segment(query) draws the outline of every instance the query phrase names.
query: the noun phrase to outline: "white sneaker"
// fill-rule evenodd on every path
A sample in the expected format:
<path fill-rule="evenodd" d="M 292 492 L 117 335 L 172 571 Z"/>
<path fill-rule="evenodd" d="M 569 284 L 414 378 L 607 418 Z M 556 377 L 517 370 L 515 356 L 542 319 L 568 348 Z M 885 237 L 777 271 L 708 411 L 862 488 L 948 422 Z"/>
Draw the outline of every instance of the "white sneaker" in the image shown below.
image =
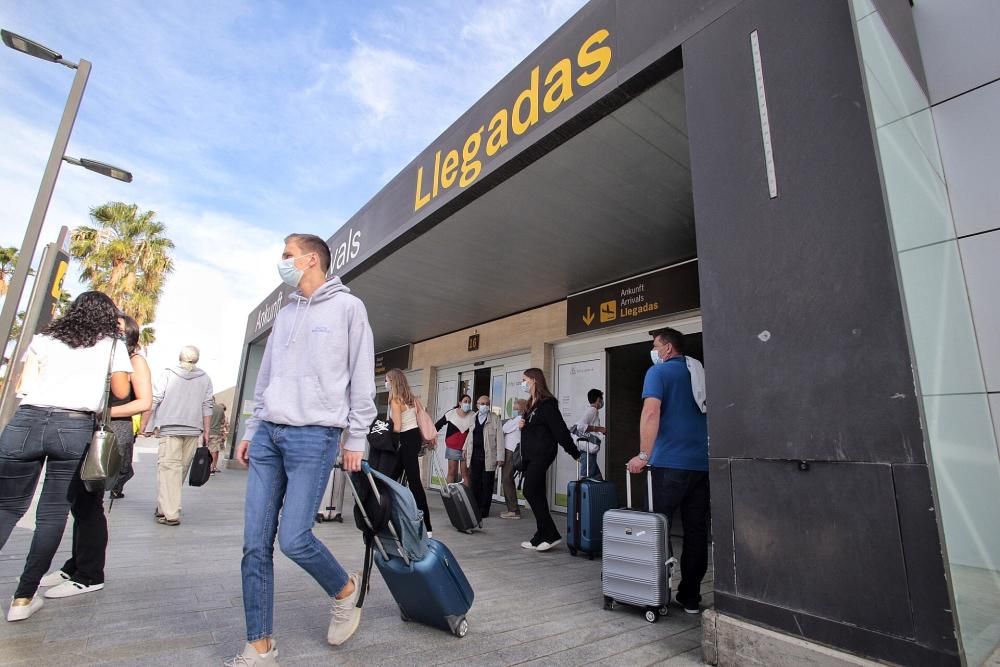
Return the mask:
<path fill-rule="evenodd" d="M 8 623 L 27 619 L 43 606 L 43 602 L 42 597 L 36 594 L 33 598 L 29 599 L 23 598 L 11 598 L 11 603 L 8 611 L 7 618 Z"/>
<path fill-rule="evenodd" d="M 75 581 L 69 580 L 51 588 L 44 593 L 45 597 L 50 599 L 70 597 L 100 590 L 104 588 L 104 584 L 102 583 L 88 586 Z"/>
<path fill-rule="evenodd" d="M 561 543 L 562 539 L 557 539 L 552 542 L 546 542 L 544 541 L 539 544 L 537 548 L 537 551 L 543 552 L 551 549 Z"/>
<path fill-rule="evenodd" d="M 361 577 L 359 573 L 353 573 L 350 578 L 354 585 L 354 590 L 350 596 L 340 600 L 331 597 L 331 612 L 332 616 L 328 631 L 328 643 L 335 646 L 341 645 L 351 637 L 359 626 L 362 610 L 356 606 L 361 590 Z"/>
<path fill-rule="evenodd" d="M 66 574 L 61 569 L 43 576 L 39 583 L 39 587 L 49 587 L 56 586 L 71 579 L 70 575 Z"/>
<path fill-rule="evenodd" d="M 538 548 L 529 541 L 525 541 L 521 543 L 521 547 L 525 549 L 532 550 L 537 550 Z"/>
<path fill-rule="evenodd" d="M 280 667 L 277 661 L 278 655 L 276 642 L 272 637 L 270 651 L 264 654 L 259 654 L 251 644 L 247 643 L 242 653 L 229 660 L 224 662 L 224 667 Z"/>
<path fill-rule="evenodd" d="M 433 534 L 432 531 L 428 531 L 427 534 L 428 539 L 429 539 L 433 538 Z"/>

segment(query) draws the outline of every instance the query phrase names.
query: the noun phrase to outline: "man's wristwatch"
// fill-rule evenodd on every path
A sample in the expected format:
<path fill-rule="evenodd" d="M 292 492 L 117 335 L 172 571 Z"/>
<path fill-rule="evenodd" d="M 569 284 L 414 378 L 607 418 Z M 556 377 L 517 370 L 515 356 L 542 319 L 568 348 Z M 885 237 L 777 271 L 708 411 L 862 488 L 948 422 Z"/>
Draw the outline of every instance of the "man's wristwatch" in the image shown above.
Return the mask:
<path fill-rule="evenodd" d="M 639 459 L 644 462 L 648 462 L 649 458 L 649 455 L 642 451 L 637 455 Z"/>

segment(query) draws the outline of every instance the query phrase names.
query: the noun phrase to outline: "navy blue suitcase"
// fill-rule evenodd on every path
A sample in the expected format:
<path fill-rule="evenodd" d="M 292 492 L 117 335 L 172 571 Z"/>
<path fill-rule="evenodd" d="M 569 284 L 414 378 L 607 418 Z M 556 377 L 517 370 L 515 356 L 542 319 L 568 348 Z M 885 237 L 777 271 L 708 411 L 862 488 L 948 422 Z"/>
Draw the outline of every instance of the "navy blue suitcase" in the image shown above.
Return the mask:
<path fill-rule="evenodd" d="M 590 559 L 602 551 L 603 516 L 606 511 L 617 507 L 617 491 L 614 482 L 586 479 L 568 482 L 567 545 L 572 556 L 579 552 L 587 554 Z"/>
<path fill-rule="evenodd" d="M 374 554 L 374 561 L 399 607 L 402 619 L 406 621 L 414 621 L 450 632 L 459 637 L 465 637 L 469 627 L 465 615 L 471 607 L 474 599 L 474 592 L 456 559 L 444 544 L 434 539 L 428 539 L 428 553 L 421 559 L 407 564 L 403 559 L 394 557 L 387 560 L 376 550 Z"/>

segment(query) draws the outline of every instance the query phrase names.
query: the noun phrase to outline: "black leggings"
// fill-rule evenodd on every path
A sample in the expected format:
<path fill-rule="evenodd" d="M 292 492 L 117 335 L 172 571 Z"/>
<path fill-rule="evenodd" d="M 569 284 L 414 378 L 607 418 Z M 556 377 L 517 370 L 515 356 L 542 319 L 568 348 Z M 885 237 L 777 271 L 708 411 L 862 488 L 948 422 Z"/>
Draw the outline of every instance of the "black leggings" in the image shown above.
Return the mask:
<path fill-rule="evenodd" d="M 413 495 L 417 505 L 423 512 L 425 526 L 427 531 L 432 530 L 429 508 L 425 491 L 422 484 L 419 465 L 419 454 L 422 447 L 422 440 L 419 428 L 416 428 L 400 432 L 399 437 L 400 446 L 398 451 L 396 467 L 392 478 L 398 480 L 405 471 L 408 485 Z"/>
<path fill-rule="evenodd" d="M 548 469 L 555 459 L 557 450 L 553 447 L 551 451 L 536 455 L 532 455 L 527 461 L 522 491 L 525 499 L 528 503 L 535 517 L 536 523 L 536 532 L 531 541 L 536 545 L 542 541 L 552 542 L 562 538 L 550 513 L 547 497 L 546 481 Z"/>

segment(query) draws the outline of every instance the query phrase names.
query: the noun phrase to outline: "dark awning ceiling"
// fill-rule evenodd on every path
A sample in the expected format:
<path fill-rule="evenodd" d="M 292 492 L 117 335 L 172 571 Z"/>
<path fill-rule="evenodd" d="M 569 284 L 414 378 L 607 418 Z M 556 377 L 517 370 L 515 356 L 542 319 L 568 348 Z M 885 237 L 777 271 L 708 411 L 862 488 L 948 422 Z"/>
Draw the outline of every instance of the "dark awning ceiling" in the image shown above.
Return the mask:
<path fill-rule="evenodd" d="M 565 298 L 569 294 L 696 255 L 682 72 L 677 72 L 633 99 L 382 260 L 348 283 L 353 292 L 366 302 L 379 350 L 428 338 Z"/>

